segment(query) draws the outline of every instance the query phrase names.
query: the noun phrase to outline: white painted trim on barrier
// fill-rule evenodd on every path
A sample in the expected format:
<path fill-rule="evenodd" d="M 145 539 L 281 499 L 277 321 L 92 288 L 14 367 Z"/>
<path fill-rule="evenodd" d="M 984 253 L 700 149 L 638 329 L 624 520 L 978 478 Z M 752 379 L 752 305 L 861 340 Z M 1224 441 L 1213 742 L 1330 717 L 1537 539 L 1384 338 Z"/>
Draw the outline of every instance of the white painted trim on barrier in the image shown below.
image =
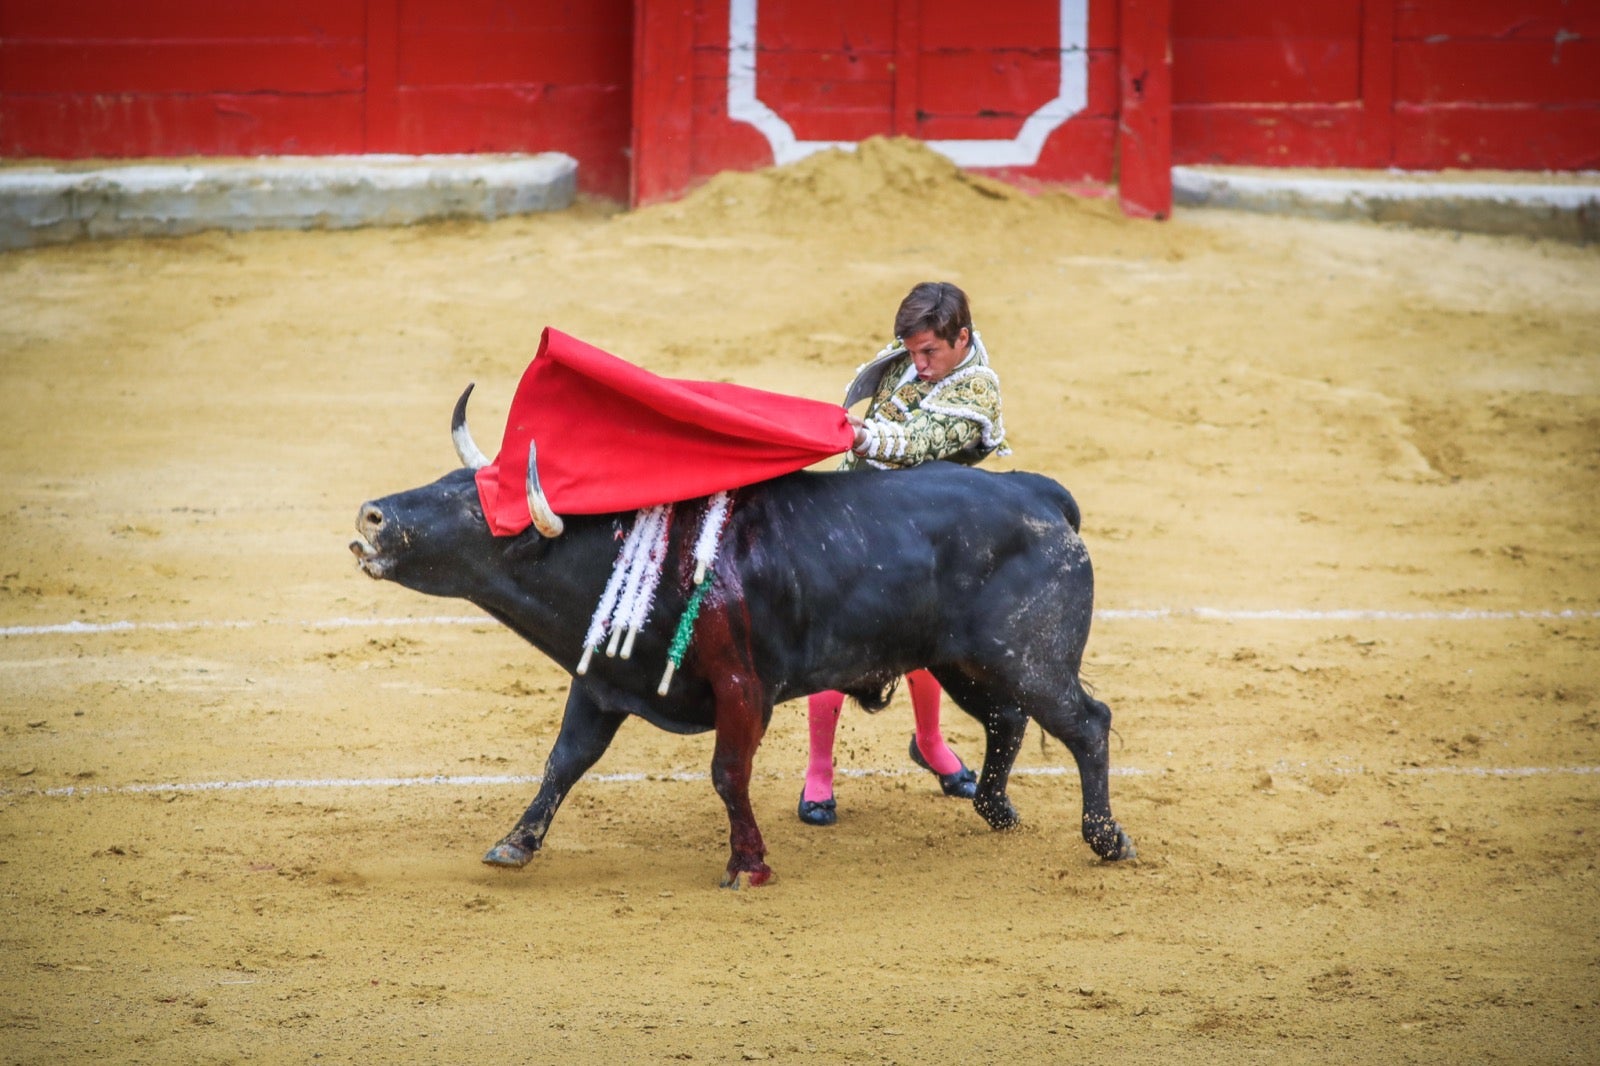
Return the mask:
<path fill-rule="evenodd" d="M 1370 609 L 1233 609 L 1198 606 L 1184 608 L 1104 609 L 1094 612 L 1095 619 L 1103 621 L 1191 619 L 1209 621 L 1301 621 L 1450 622 L 1454 621 L 1585 620 L 1600 619 L 1600 610 L 1503 610 L 1405 611 Z M 0 637 L 111 634 L 150 631 L 178 632 L 215 629 L 249 629 L 267 626 L 288 626 L 309 629 L 421 626 L 481 625 L 497 627 L 501 624 L 488 616 L 448 616 L 357 618 L 348 617 L 317 620 L 232 620 L 71 622 L 36 625 L 0 626 Z"/>
<path fill-rule="evenodd" d="M 964 167 L 1034 166 L 1049 135 L 1086 107 L 1088 91 L 1088 0 L 1059 0 L 1059 82 L 1056 96 L 1026 118 L 1017 136 L 1009 139 L 928 140 L 926 145 Z M 857 141 L 799 141 L 789 123 L 756 96 L 757 33 L 759 0 L 731 0 L 729 11 L 727 103 L 729 118 L 752 125 L 767 139 L 777 164 L 788 163 L 829 148 L 853 149 Z"/>
<path fill-rule="evenodd" d="M 259 779 L 173 783 L 133 784 L 118 786 L 67 786 L 39 789 L 0 789 L 0 798 L 23 797 L 64 798 L 122 795 L 255 791 L 432 787 L 496 787 L 540 784 L 542 775 L 440 775 L 399 777 L 303 779 Z M 1409 776 L 1463 776 L 1516 778 L 1559 775 L 1600 775 L 1600 766 L 1534 767 L 1493 767 L 1441 766 L 1437 767 L 1402 767 L 1387 771 L 1335 768 L 1335 773 L 1388 772 Z M 629 784 L 651 781 L 700 782 L 710 780 L 707 772 L 648 773 L 628 772 L 584 776 L 582 783 Z M 840 769 L 835 772 L 849 778 L 920 776 L 925 770 Z M 1012 777 L 1077 775 L 1073 766 L 1015 767 Z M 1111 776 L 1141 777 L 1161 773 L 1136 767 L 1111 767 Z M 767 775 L 768 779 L 778 779 L 784 775 Z M 1216 772 L 1209 769 L 1188 772 Z"/>

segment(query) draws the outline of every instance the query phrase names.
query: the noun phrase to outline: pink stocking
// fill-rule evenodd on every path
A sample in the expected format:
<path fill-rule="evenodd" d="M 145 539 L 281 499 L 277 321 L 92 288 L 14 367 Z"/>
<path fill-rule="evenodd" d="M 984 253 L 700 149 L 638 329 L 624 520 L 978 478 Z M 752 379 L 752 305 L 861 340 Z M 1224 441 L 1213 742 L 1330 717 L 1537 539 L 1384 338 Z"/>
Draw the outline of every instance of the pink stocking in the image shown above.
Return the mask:
<path fill-rule="evenodd" d="M 961 761 L 945 742 L 940 729 L 940 708 L 941 688 L 929 671 L 920 668 L 906 675 L 914 710 L 916 744 L 924 759 L 937 774 L 957 773 L 961 768 Z M 815 738 L 815 715 L 813 714 L 813 738 Z"/>
<path fill-rule="evenodd" d="M 833 798 L 833 748 L 836 728 L 844 699 L 844 693 L 832 690 L 811 695 L 808 700 L 809 752 L 803 798 L 812 801 L 823 801 Z"/>

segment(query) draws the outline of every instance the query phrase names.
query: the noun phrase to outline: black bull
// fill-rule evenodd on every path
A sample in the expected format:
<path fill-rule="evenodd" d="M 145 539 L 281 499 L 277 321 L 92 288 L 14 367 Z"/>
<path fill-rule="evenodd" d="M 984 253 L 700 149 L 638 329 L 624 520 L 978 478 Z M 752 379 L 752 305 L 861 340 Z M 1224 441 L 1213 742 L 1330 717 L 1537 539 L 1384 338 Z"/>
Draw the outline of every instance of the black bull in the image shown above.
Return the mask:
<path fill-rule="evenodd" d="M 465 599 L 482 608 L 573 674 L 561 726 L 536 796 L 516 825 L 483 859 L 494 866 L 521 867 L 532 859 L 568 791 L 600 758 L 629 714 L 678 734 L 716 730 L 711 779 L 729 814 L 731 854 L 724 885 L 762 884 L 771 874 L 748 795 L 754 756 L 777 703 L 827 689 L 843 690 L 870 707 L 882 706 L 887 686 L 907 671 L 928 667 L 955 703 L 983 724 L 987 743 L 973 806 L 993 829 L 1009 829 L 1020 820 L 1005 791 L 1029 717 L 1070 749 L 1081 776 L 1083 838 L 1105 859 L 1132 858 L 1135 848 L 1112 816 L 1108 789 L 1110 710 L 1086 692 L 1078 675 L 1092 615 L 1093 578 L 1072 495 L 1049 478 L 1027 473 L 992 473 L 940 462 L 901 471 L 792 474 L 737 490 L 688 653 L 664 696 L 656 694 L 672 635 L 691 592 L 692 552 L 706 501 L 678 503 L 652 616 L 628 659 L 596 653 L 585 675 L 576 675 L 590 618 L 607 582 L 629 514 L 568 517 L 564 533 L 549 539 L 532 528 L 515 537 L 494 537 L 485 522 L 471 469 L 457 469 L 433 483 L 361 505 L 353 549 L 364 572 L 426 594 Z"/>

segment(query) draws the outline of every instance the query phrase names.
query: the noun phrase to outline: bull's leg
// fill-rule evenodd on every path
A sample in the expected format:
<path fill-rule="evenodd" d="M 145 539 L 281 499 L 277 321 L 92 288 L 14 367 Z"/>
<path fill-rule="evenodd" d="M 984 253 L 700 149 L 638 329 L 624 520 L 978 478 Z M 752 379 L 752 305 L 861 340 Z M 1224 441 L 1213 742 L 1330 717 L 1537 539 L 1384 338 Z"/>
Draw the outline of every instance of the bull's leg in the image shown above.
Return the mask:
<path fill-rule="evenodd" d="M 741 601 L 736 575 L 719 570 L 719 582 L 709 609 L 701 613 L 695 637 L 695 670 L 711 682 L 715 711 L 715 742 L 711 773 L 713 784 L 727 811 L 730 825 L 730 857 L 721 887 L 738 889 L 746 879 L 751 886 L 763 885 L 773 874 L 764 861 L 765 847 L 750 804 L 749 790 L 754 756 L 773 710 L 769 691 L 763 686 L 752 659 L 748 621 L 743 612 L 730 610 L 727 605 Z"/>
<path fill-rule="evenodd" d="M 1009 777 L 1025 733 L 1027 718 L 1014 706 L 994 706 L 979 715 L 986 732 L 985 756 L 973 802 L 976 810 L 994 830 L 1007 830 L 1017 827 L 1021 818 L 1007 796 Z"/>
<path fill-rule="evenodd" d="M 987 685 L 955 672 L 935 669 L 934 675 L 958 706 L 981 722 L 986 734 L 985 756 L 973 800 L 975 809 L 994 830 L 1006 830 L 1020 824 L 1020 817 L 1007 796 L 1009 778 L 1025 732 L 1027 720 L 1014 701 Z"/>
<path fill-rule="evenodd" d="M 1131 859 L 1137 857 L 1134 845 L 1112 816 L 1109 800 L 1109 766 L 1108 739 L 1110 732 L 1111 712 L 1107 705 L 1091 697 L 1075 682 L 1065 703 L 1051 703 L 1035 715 L 1041 726 L 1068 747 L 1079 769 L 1082 798 L 1082 835 L 1097 855 L 1108 860 Z"/>
<path fill-rule="evenodd" d="M 716 738 L 711 774 L 714 787 L 724 803 L 729 817 L 731 855 L 721 887 L 738 889 L 745 878 L 752 887 L 763 885 L 773 873 L 764 861 L 765 846 L 754 816 L 749 794 L 754 755 L 764 733 L 764 724 L 771 711 L 743 693 L 719 691 L 717 695 Z"/>
<path fill-rule="evenodd" d="M 518 868 L 526 865 L 540 848 L 553 817 L 570 789 L 595 763 L 610 745 L 626 715 L 605 712 L 574 684 L 569 693 L 560 730 L 547 761 L 543 778 L 535 798 L 512 830 L 484 855 L 483 863 L 499 867 Z"/>

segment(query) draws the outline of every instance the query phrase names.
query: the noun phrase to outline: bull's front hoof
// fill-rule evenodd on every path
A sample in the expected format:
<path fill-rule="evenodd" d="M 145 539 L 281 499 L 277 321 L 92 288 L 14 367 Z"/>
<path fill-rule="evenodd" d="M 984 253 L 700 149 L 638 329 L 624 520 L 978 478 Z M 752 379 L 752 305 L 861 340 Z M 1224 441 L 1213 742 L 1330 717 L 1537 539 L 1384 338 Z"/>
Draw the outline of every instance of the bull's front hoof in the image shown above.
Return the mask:
<path fill-rule="evenodd" d="M 1102 856 L 1108 861 L 1121 861 L 1137 859 L 1137 853 L 1133 843 L 1126 833 L 1119 828 L 1117 847 L 1115 853 Z"/>
<path fill-rule="evenodd" d="M 764 863 L 760 863 L 755 869 L 747 870 L 730 868 L 720 883 L 720 887 L 732 890 L 738 890 L 746 884 L 750 887 L 759 887 L 767 883 L 772 878 L 772 870 Z"/>
<path fill-rule="evenodd" d="M 1086 841 L 1097 855 L 1107 861 L 1119 861 L 1137 859 L 1137 853 L 1131 839 L 1117 823 L 1108 819 L 1103 820 L 1086 817 L 1084 836 Z"/>
<path fill-rule="evenodd" d="M 993 799 L 978 798 L 974 800 L 974 807 L 992 829 L 998 831 L 1004 831 L 1016 828 L 1021 822 L 1020 815 L 1006 797 L 1001 796 Z"/>
<path fill-rule="evenodd" d="M 509 842 L 502 841 L 489 850 L 483 857 L 482 862 L 487 865 L 508 869 L 521 869 L 532 859 L 534 852 Z"/>

